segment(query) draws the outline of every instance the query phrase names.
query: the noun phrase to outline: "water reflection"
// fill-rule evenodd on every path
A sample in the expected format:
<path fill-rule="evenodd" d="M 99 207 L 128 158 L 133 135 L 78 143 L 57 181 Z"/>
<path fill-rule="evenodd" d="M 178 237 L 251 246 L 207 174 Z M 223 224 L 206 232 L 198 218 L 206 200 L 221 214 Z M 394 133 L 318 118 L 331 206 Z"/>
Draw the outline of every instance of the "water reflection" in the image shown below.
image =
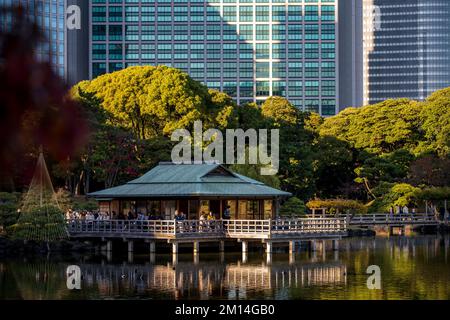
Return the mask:
<path fill-rule="evenodd" d="M 449 238 L 433 236 L 409 238 L 402 237 L 382 238 L 348 239 L 341 242 L 340 251 L 312 252 L 302 251 L 292 256 L 287 253 L 273 254 L 269 263 L 267 255 L 250 252 L 244 256 L 238 253 L 183 255 L 163 255 L 137 256 L 130 260 L 125 257 L 111 261 L 105 257 L 71 257 L 24 261 L 0 261 L 0 298 L 5 299 L 162 299 L 294 299 L 298 298 L 307 299 L 450 299 L 450 271 L 448 263 Z M 382 290 L 369 290 L 366 285 L 366 268 L 373 264 L 379 265 L 382 271 Z M 82 271 L 81 290 L 77 291 L 68 290 L 66 284 L 66 267 L 74 264 L 78 265 Z"/>

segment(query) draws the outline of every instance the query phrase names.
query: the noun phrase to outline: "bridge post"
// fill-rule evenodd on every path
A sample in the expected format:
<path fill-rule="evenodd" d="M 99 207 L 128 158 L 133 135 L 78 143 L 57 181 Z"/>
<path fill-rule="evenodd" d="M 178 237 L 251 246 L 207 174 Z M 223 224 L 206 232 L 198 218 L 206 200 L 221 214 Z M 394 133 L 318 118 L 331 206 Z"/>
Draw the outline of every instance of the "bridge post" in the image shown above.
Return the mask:
<path fill-rule="evenodd" d="M 271 254 L 272 252 L 272 243 L 271 241 L 267 241 L 266 244 L 266 252 L 267 254 Z"/>
<path fill-rule="evenodd" d="M 317 251 L 317 247 L 316 240 L 311 240 L 310 243 L 310 251 L 314 251 L 313 252 Z"/>
<path fill-rule="evenodd" d="M 242 251 L 243 253 L 247 253 L 248 251 L 248 242 L 246 241 L 242 241 Z"/>
<path fill-rule="evenodd" d="M 295 249 L 296 245 L 295 241 L 291 240 L 289 242 L 289 253 L 291 254 L 295 253 L 296 247 Z"/>
<path fill-rule="evenodd" d="M 219 252 L 224 252 L 225 250 L 225 244 L 223 240 L 222 239 L 219 243 Z"/>
<path fill-rule="evenodd" d="M 194 252 L 193 257 L 193 261 L 195 265 L 198 265 L 199 263 L 199 256 L 198 252 Z"/>
<path fill-rule="evenodd" d="M 272 253 L 270 252 L 266 254 L 266 262 L 269 266 L 272 262 Z"/>
<path fill-rule="evenodd" d="M 199 253 L 199 241 L 194 241 L 193 244 L 193 249 L 194 255 Z"/>
<path fill-rule="evenodd" d="M 152 240 L 149 244 L 149 252 L 151 253 L 155 253 L 156 251 L 156 243 L 153 241 Z"/>
<path fill-rule="evenodd" d="M 248 259 L 248 253 L 243 251 L 242 254 L 242 262 L 243 264 L 247 263 Z"/>
<path fill-rule="evenodd" d="M 177 242 L 173 242 L 172 245 L 172 253 L 175 255 L 179 254 L 178 253 L 178 244 Z"/>
<path fill-rule="evenodd" d="M 335 239 L 333 240 L 332 241 L 332 248 L 334 251 L 338 251 L 339 249 L 339 240 Z"/>
<path fill-rule="evenodd" d="M 132 240 L 128 240 L 128 252 L 131 252 L 131 254 L 134 250 L 134 241 Z"/>
<path fill-rule="evenodd" d="M 108 252 L 112 252 L 112 240 L 108 240 L 106 244 L 106 251 Z"/>

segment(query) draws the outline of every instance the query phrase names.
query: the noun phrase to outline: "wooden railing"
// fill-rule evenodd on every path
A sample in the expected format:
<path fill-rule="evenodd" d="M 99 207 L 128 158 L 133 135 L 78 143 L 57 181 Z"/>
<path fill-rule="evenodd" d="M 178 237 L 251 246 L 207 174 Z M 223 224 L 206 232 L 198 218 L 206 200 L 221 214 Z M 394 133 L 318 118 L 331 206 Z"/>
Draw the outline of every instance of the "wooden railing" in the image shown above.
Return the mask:
<path fill-rule="evenodd" d="M 282 219 L 277 220 L 273 220 L 272 225 L 272 233 L 303 233 L 307 234 L 314 233 L 322 233 L 320 234 L 345 232 L 347 229 L 345 218 L 308 218 L 290 219 L 286 220 Z"/>
<path fill-rule="evenodd" d="M 350 217 L 350 225 L 367 225 L 386 224 L 390 225 L 407 224 L 421 224 L 425 225 L 434 224 L 440 223 L 434 215 L 423 214 L 419 214 L 395 214 L 394 215 L 388 214 L 379 214 L 357 215 Z"/>
<path fill-rule="evenodd" d="M 339 234 L 346 231 L 345 219 L 341 218 L 305 218 L 301 219 L 254 220 L 185 220 L 181 221 L 169 220 L 148 220 L 144 221 L 132 220 L 67 220 L 67 225 L 69 233 L 73 236 L 98 236 L 121 237 L 131 236 L 150 237 L 154 236 L 169 237 L 201 237 L 258 238 L 267 238 L 279 235 L 297 235 L 302 234 L 306 235 L 317 234 Z"/>
<path fill-rule="evenodd" d="M 239 235 L 270 235 L 271 229 L 271 220 L 223 220 L 224 229 L 225 233 L 230 236 Z"/>
<path fill-rule="evenodd" d="M 145 233 L 162 234 L 176 234 L 176 225 L 174 220 L 150 220 L 140 221 L 134 220 L 130 221 L 126 220 L 88 220 L 72 219 L 67 221 L 67 226 L 70 234 L 113 234 L 118 233 L 126 235 L 127 234 Z"/>

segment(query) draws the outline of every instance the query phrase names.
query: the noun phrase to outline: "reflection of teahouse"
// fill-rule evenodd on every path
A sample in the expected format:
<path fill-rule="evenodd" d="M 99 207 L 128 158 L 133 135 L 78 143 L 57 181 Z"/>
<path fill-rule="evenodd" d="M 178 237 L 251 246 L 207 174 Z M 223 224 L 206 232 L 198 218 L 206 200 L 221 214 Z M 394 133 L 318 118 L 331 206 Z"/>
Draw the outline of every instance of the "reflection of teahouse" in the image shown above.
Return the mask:
<path fill-rule="evenodd" d="M 289 197 L 291 194 L 270 187 L 260 182 L 235 173 L 220 164 L 183 164 L 161 163 L 139 178 L 120 186 L 92 193 L 88 196 L 96 198 L 99 202 L 101 212 L 117 212 L 127 215 L 129 211 L 136 215 L 140 212 L 147 216 L 157 216 L 167 220 L 175 219 L 175 212 L 183 212 L 186 219 L 200 219 L 202 211 L 206 213 L 212 212 L 216 218 L 220 218 L 224 212 L 232 219 L 267 219 L 276 217 L 278 213 L 279 202 L 281 198 Z"/>

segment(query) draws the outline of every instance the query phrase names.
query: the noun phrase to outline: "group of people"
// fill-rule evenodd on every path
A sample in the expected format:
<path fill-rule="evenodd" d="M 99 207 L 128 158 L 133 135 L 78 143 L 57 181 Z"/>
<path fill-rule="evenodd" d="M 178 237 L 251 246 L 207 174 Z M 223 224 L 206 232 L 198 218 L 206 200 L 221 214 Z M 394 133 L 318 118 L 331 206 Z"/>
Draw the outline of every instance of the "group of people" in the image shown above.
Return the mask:
<path fill-rule="evenodd" d="M 93 211 L 74 211 L 70 209 L 66 212 L 65 216 L 67 220 L 110 220 L 110 216 L 107 212 Z"/>
<path fill-rule="evenodd" d="M 129 211 L 127 215 L 123 212 L 116 213 L 114 210 L 110 215 L 108 212 L 92 211 L 76 211 L 69 209 L 66 213 L 66 219 L 69 220 L 136 220 L 140 221 L 153 220 L 162 220 L 164 219 L 161 215 L 149 214 L 148 215 L 141 212 L 135 213 Z M 216 217 L 211 210 L 208 215 L 202 211 L 199 220 L 203 221 L 210 220 L 216 220 Z M 183 211 L 176 210 L 175 213 L 174 219 L 178 221 L 182 221 L 187 219 Z M 230 208 L 231 207 L 227 206 L 222 215 L 222 219 L 226 220 L 231 218 Z"/>

